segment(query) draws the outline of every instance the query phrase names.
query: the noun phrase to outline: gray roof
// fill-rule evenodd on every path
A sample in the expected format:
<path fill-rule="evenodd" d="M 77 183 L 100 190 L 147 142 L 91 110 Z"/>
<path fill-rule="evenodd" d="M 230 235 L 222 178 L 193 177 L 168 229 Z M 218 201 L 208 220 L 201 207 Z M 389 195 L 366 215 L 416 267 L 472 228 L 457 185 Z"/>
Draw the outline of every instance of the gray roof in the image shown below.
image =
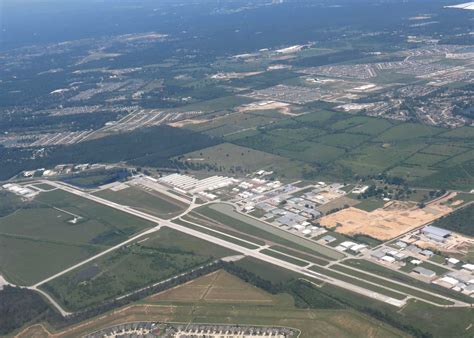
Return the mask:
<path fill-rule="evenodd" d="M 431 276 L 435 275 L 437 274 L 433 271 L 419 266 L 419 267 L 414 268 L 413 271 L 418 273 L 422 275 L 430 277 Z"/>
<path fill-rule="evenodd" d="M 435 254 L 430 250 L 425 249 L 425 250 L 420 251 L 419 253 L 425 256 L 431 256 Z"/>
<path fill-rule="evenodd" d="M 441 237 L 446 237 L 450 235 L 451 235 L 451 231 L 450 231 L 440 228 L 432 226 L 427 226 L 422 229 L 422 232 L 428 234 Z"/>
<path fill-rule="evenodd" d="M 385 252 L 381 251 L 375 251 L 371 253 L 371 256 L 377 258 L 381 258 L 385 256 L 386 255 Z"/>
<path fill-rule="evenodd" d="M 327 235 L 323 237 L 320 239 L 326 242 L 332 242 L 336 240 L 336 238 L 330 235 Z"/>

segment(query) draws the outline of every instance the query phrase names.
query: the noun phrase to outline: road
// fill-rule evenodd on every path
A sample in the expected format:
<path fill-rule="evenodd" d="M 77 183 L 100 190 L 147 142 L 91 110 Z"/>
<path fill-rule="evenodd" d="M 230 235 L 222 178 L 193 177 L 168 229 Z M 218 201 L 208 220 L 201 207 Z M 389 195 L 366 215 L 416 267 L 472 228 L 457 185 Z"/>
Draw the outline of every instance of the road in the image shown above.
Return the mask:
<path fill-rule="evenodd" d="M 90 262 L 106 254 L 132 242 L 142 237 L 153 233 L 159 231 L 162 225 L 189 235 L 229 249 L 246 256 L 254 258 L 297 273 L 306 277 L 319 279 L 325 282 L 357 293 L 399 307 L 404 306 L 408 299 L 417 297 L 408 296 L 404 299 L 400 300 L 375 292 L 366 289 L 341 280 L 336 279 L 307 269 L 307 266 L 301 267 L 285 261 L 263 254 L 259 251 L 263 246 L 256 249 L 250 249 L 196 230 L 174 223 L 170 220 L 163 219 L 132 208 L 128 206 L 115 203 L 59 182 L 47 181 L 46 183 L 54 186 L 57 188 L 78 196 L 141 218 L 157 224 L 156 226 L 136 235 L 121 243 L 43 280 L 31 287 L 31 289 L 36 290 L 42 285 L 69 272 Z M 188 208 L 176 218 L 181 217 L 200 205 L 195 204 L 195 200 L 193 200 Z M 48 296 L 48 300 L 64 315 L 68 315 L 68 312 L 62 309 L 60 305 Z M 440 295 L 436 296 L 455 302 L 457 306 L 470 306 L 469 304 L 456 301 Z"/>

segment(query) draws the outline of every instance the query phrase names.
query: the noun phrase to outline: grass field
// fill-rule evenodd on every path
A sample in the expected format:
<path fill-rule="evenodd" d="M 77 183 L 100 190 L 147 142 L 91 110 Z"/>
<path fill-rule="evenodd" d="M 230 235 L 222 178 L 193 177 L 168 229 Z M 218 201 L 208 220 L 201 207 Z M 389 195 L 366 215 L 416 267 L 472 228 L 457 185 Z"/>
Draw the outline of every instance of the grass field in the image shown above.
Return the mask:
<path fill-rule="evenodd" d="M 19 285 L 31 285 L 91 256 L 99 251 L 96 247 L 89 245 L 81 245 L 67 244 L 21 237 L 0 235 L 0 267 L 0 273 L 10 282 Z"/>
<path fill-rule="evenodd" d="M 288 176 L 289 177 L 301 176 L 305 167 L 305 163 L 296 163 L 284 157 L 228 143 L 224 143 L 215 146 L 191 153 L 183 155 L 183 158 L 188 164 L 198 166 L 210 166 L 214 170 L 231 174 L 247 174 L 262 169 L 269 171 L 273 171 L 278 175 L 282 177 Z"/>
<path fill-rule="evenodd" d="M 358 116 L 321 110 L 312 112 L 305 115 L 281 119 L 273 123 L 264 125 L 257 129 L 242 131 L 225 136 L 227 141 L 240 146 L 239 151 L 245 154 L 249 148 L 263 152 L 262 159 L 266 158 L 271 154 L 298 162 L 293 164 L 293 170 L 285 169 L 290 178 L 315 177 L 347 180 L 357 175 L 364 176 L 387 172 L 421 186 L 445 188 L 462 188 L 474 184 L 474 144 L 465 142 L 467 137 L 473 133 L 469 127 L 461 128 L 458 132 L 414 123 L 405 123 L 363 116 Z M 211 163 L 218 167 L 224 166 L 228 158 L 217 153 L 214 148 L 202 150 L 206 155 L 206 162 Z M 302 162 L 308 166 L 303 172 L 296 170 L 301 167 Z M 233 154 L 234 161 L 240 157 Z M 262 160 L 262 167 L 266 163 Z"/>
<path fill-rule="evenodd" d="M 186 209 L 187 205 L 177 200 L 154 191 L 148 191 L 135 187 L 130 187 L 117 191 L 113 191 L 109 189 L 98 191 L 95 195 L 120 204 L 127 205 L 162 218 L 171 218 L 177 215 Z"/>
<path fill-rule="evenodd" d="M 373 211 L 384 206 L 385 202 L 383 200 L 374 198 L 369 198 L 364 200 L 363 200 L 359 203 L 353 206 L 356 208 L 369 212 Z"/>
<path fill-rule="evenodd" d="M 223 271 L 218 271 L 175 288 L 150 297 L 137 304 L 131 305 L 88 321 L 65 329 L 65 331 L 55 332 L 60 337 L 82 336 L 104 327 L 127 322 L 145 320 L 172 322 L 197 323 L 223 323 L 247 325 L 282 326 L 294 328 L 301 331 L 301 337 L 342 337 L 364 337 L 377 338 L 406 337 L 403 333 L 384 324 L 354 311 L 345 309 L 326 309 L 322 308 L 304 309 L 295 307 L 292 296 L 285 294 L 273 295 L 244 282 L 238 278 Z M 28 337 L 45 332 L 45 327 L 36 326 L 23 333 L 20 337 Z"/>
<path fill-rule="evenodd" d="M 152 223 L 59 190 L 41 193 L 33 202 L 19 204 L 17 209 L 0 218 L 0 238 L 2 250 L 5 254 L 0 255 L 0 270 L 9 281 L 22 285 L 28 285 L 39 281 L 110 246 L 126 239 L 131 235 L 143 229 L 153 227 Z"/>
<path fill-rule="evenodd" d="M 68 309 L 75 311 L 127 293 L 199 266 L 217 258 L 234 254 L 232 251 L 203 241 L 167 228 L 163 228 L 157 233 L 152 235 L 147 239 L 119 249 L 69 273 L 47 283 L 43 288 L 54 296 Z"/>
<path fill-rule="evenodd" d="M 471 204 L 461 209 L 457 210 L 449 215 L 436 221 L 433 225 L 443 228 L 458 232 L 470 236 L 474 236 L 474 228 L 472 225 L 472 220 L 474 217 L 474 205 Z"/>
<path fill-rule="evenodd" d="M 205 228 L 197 226 L 186 221 L 180 220 L 179 219 L 173 221 L 173 222 L 204 233 L 209 234 L 213 236 L 241 246 L 247 248 L 252 249 L 256 249 L 260 246 L 252 243 L 256 243 L 254 241 L 250 241 L 251 243 L 246 242 L 226 235 L 226 232 L 219 230 L 225 234 L 222 234 L 212 230 L 218 230 L 216 229 L 210 228 L 206 226 Z M 238 238 L 243 238 L 236 234 Z"/>

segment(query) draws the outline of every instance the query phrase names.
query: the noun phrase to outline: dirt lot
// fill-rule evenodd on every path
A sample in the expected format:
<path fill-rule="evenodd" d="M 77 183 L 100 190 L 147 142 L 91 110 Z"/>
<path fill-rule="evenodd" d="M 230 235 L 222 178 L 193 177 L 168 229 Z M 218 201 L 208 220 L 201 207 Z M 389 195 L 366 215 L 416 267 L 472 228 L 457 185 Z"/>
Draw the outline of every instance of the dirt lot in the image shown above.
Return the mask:
<path fill-rule="evenodd" d="M 297 116 L 301 114 L 293 113 L 290 104 L 276 101 L 261 101 L 253 103 L 247 104 L 240 106 L 235 109 L 238 112 L 262 111 L 269 110 L 278 110 L 281 114 L 293 116 Z"/>
<path fill-rule="evenodd" d="M 450 196 L 444 198 L 428 204 L 422 209 L 418 208 L 414 202 L 407 202 L 393 201 L 386 203 L 384 207 L 370 212 L 365 211 L 351 207 L 329 215 L 322 218 L 320 224 L 326 227 L 337 227 L 336 232 L 349 235 L 362 234 L 367 235 L 382 240 L 389 240 L 401 234 L 430 222 L 451 212 L 451 208 L 443 204 Z"/>

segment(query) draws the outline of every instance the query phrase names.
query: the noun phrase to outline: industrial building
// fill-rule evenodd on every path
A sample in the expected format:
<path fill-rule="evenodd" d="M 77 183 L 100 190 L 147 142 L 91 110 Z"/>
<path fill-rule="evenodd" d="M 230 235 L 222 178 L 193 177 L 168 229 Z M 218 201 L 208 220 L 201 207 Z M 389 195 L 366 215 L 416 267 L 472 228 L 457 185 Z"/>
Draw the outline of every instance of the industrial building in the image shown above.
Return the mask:
<path fill-rule="evenodd" d="M 451 236 L 452 232 L 444 229 L 432 226 L 426 226 L 421 230 L 422 234 L 429 238 L 429 239 L 433 240 L 437 242 L 443 243 L 445 242 L 447 238 Z"/>

